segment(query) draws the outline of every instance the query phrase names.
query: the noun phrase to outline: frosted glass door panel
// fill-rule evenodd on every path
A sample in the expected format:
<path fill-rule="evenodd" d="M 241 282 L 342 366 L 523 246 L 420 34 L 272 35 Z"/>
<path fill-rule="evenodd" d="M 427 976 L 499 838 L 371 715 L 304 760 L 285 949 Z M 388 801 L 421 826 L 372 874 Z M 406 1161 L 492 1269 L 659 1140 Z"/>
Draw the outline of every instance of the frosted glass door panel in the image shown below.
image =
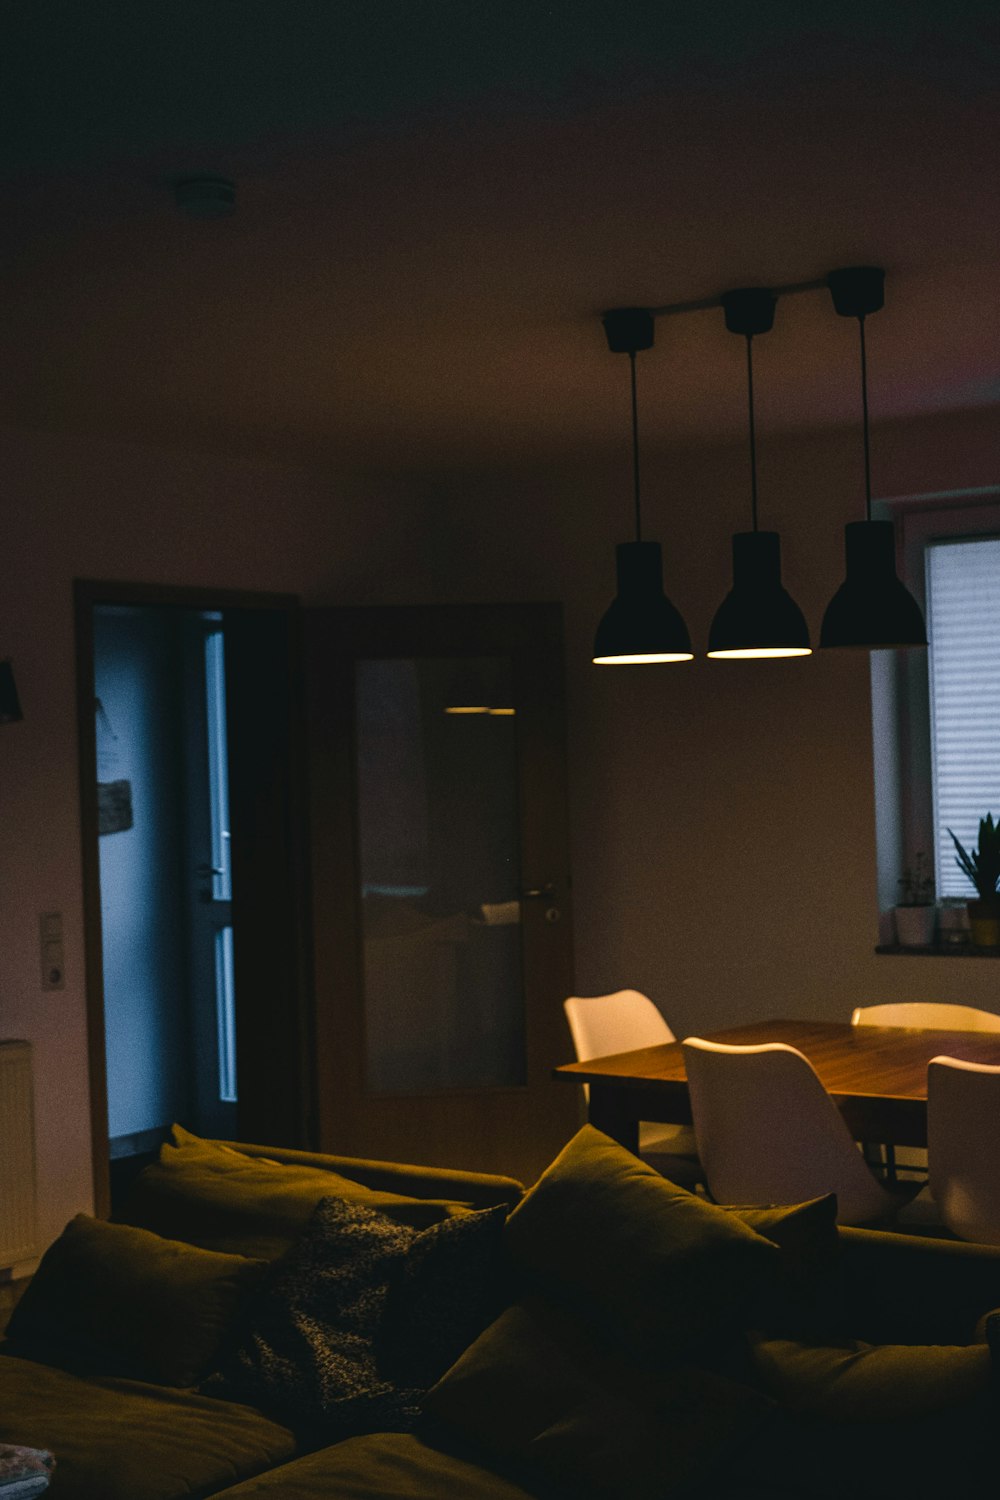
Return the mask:
<path fill-rule="evenodd" d="M 356 751 L 367 1090 L 372 1093 L 410 1093 L 523 1085 L 526 1077 L 522 963 L 516 742 L 517 720 L 510 660 L 501 656 L 470 659 L 369 659 L 356 662 Z"/>

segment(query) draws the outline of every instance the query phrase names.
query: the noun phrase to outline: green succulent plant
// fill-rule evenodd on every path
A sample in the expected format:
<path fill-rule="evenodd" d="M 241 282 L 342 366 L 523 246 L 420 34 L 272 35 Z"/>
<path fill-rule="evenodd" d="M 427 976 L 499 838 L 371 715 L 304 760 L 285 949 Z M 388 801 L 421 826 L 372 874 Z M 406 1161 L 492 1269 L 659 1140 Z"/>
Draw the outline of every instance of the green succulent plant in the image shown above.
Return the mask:
<path fill-rule="evenodd" d="M 973 885 L 981 899 L 988 900 L 995 896 L 1000 885 L 1000 819 L 994 823 L 991 813 L 980 820 L 978 842 L 978 847 L 969 853 L 951 830 L 947 829 L 956 847 L 956 863 Z"/>

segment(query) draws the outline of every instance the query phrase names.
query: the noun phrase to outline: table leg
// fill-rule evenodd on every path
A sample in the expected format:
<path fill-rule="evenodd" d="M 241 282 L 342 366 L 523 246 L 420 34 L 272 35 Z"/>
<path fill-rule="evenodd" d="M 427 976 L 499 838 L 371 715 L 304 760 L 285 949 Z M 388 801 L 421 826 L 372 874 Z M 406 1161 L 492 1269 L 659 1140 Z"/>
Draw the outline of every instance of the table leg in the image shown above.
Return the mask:
<path fill-rule="evenodd" d="M 591 1082 L 590 1087 L 588 1114 L 589 1123 L 611 1137 L 627 1149 L 638 1155 L 639 1133 L 639 1121 L 633 1110 L 617 1088 Z"/>

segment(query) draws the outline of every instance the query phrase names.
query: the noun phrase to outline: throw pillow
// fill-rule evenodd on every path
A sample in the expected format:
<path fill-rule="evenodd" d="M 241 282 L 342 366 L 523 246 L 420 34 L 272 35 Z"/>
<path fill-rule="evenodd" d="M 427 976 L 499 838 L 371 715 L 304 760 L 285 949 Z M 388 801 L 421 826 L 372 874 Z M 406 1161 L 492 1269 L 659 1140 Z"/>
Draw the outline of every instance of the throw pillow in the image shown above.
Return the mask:
<path fill-rule="evenodd" d="M 727 1211 L 734 1214 L 758 1233 L 773 1241 L 785 1252 L 784 1260 L 805 1269 L 836 1254 L 838 1247 L 836 1194 L 829 1194 L 794 1205 L 726 1205 Z"/>
<path fill-rule="evenodd" d="M 75 1217 L 48 1250 L 12 1314 L 6 1331 L 11 1345 L 19 1352 L 89 1374 L 136 1378 L 168 1386 L 191 1387 L 208 1371 L 237 1321 L 243 1300 L 259 1283 L 266 1266 L 261 1262 L 207 1251 L 136 1228 L 104 1222 L 81 1214 Z"/>
<path fill-rule="evenodd" d="M 377 1210 L 398 1221 L 421 1229 L 454 1213 L 466 1212 L 466 1206 L 439 1199 L 421 1199 L 365 1187 L 340 1174 L 323 1168 L 277 1163 L 204 1140 L 174 1126 L 174 1143 L 164 1143 L 158 1160 L 139 1174 L 115 1219 L 209 1249 L 274 1260 L 288 1250 L 305 1229 L 318 1202 L 330 1194 Z"/>
<path fill-rule="evenodd" d="M 507 1252 L 529 1288 L 571 1309 L 610 1341 L 653 1368 L 687 1357 L 707 1341 L 738 1327 L 759 1287 L 775 1273 L 779 1249 L 734 1215 L 672 1184 L 604 1134 L 586 1125 L 569 1143 L 528 1192 L 507 1221 Z"/>
<path fill-rule="evenodd" d="M 429 1420 L 481 1445 L 503 1462 L 525 1461 L 572 1492 L 614 1500 L 660 1500 L 709 1475 L 773 1419 L 774 1404 L 755 1391 L 694 1367 L 678 1367 L 665 1378 L 649 1378 L 599 1348 L 569 1316 L 533 1299 L 511 1306 L 461 1357 L 424 1399 Z"/>
<path fill-rule="evenodd" d="M 251 1311 L 237 1352 L 204 1389 L 257 1404 L 327 1442 L 368 1430 L 408 1430 L 418 1414 L 420 1396 L 496 1315 L 505 1296 L 502 1206 L 449 1219 L 418 1232 L 366 1207 L 330 1197 L 319 1204 L 302 1239 L 271 1272 Z"/>
<path fill-rule="evenodd" d="M 791 1335 L 818 1337 L 834 1330 L 842 1331 L 846 1313 L 835 1193 L 795 1205 L 730 1205 L 726 1208 L 761 1235 L 777 1244 L 781 1253 L 773 1280 L 762 1284 L 747 1311 L 747 1325 L 776 1336 Z"/>
<path fill-rule="evenodd" d="M 425 1392 L 500 1313 L 510 1300 L 503 1235 L 507 1208 L 497 1207 L 447 1219 L 417 1234 L 389 1284 L 384 1319 L 378 1340 L 378 1364 L 397 1386 Z"/>

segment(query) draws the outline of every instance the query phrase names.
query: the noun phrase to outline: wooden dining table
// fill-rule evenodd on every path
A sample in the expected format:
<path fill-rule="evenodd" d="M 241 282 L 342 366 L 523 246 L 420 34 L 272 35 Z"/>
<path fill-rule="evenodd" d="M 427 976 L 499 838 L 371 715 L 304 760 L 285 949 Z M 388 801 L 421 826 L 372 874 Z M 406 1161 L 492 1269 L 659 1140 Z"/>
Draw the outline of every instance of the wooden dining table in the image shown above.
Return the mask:
<path fill-rule="evenodd" d="M 784 1042 L 804 1053 L 843 1115 L 855 1139 L 892 1145 L 926 1146 L 927 1064 L 937 1054 L 1000 1066 L 1000 1033 L 885 1027 L 787 1019 L 771 1019 L 703 1034 L 705 1040 L 739 1045 Z M 691 1124 L 692 1118 L 681 1044 L 677 1042 L 560 1066 L 554 1070 L 554 1077 L 564 1082 L 589 1085 L 588 1121 L 633 1151 L 637 1150 L 639 1121 Z"/>

